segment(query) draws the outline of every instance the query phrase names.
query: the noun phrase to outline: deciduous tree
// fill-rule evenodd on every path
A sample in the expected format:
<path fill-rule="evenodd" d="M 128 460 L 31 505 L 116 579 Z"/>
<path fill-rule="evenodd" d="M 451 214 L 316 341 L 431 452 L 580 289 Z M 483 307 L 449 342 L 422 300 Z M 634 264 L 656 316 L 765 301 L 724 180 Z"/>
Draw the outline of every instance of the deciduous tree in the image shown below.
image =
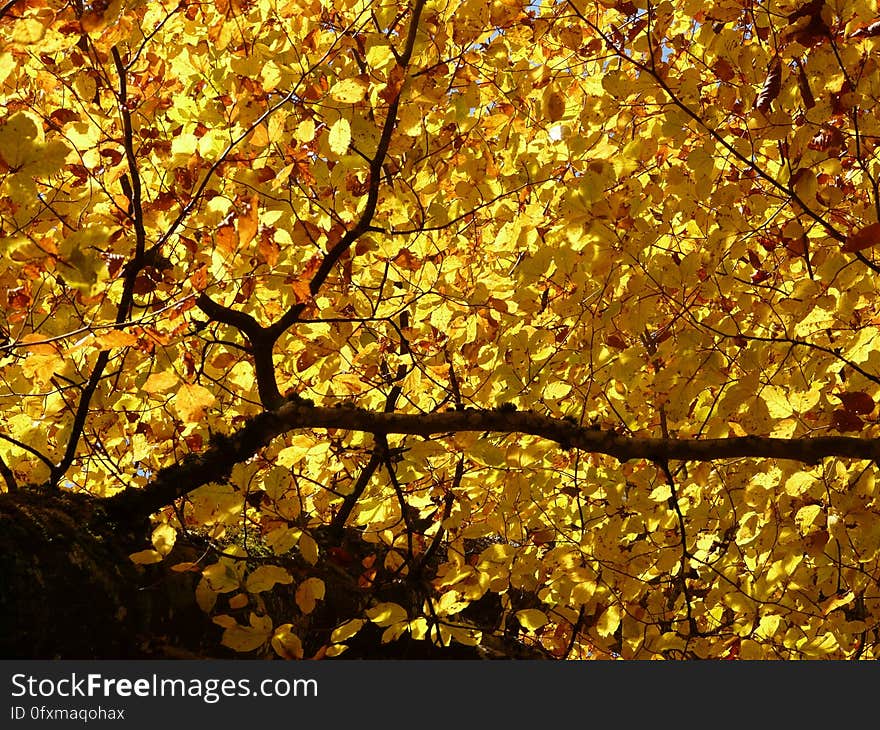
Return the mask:
<path fill-rule="evenodd" d="M 3 645 L 6 654 L 125 656 L 226 650 L 265 657 L 379 656 L 393 647 L 435 647 L 482 656 L 728 658 L 877 657 L 880 650 L 880 499 L 877 492 L 880 269 L 880 25 L 876 3 L 859 0 L 763 1 L 485 0 L 154 0 L 10 0 L 0 10 L 0 327 L 0 455 L 4 634 L 24 614 L 33 620 Z M 89 621 L 119 621 L 103 644 L 89 637 Z M 187 619 L 172 632 L 161 625 L 172 612 Z"/>

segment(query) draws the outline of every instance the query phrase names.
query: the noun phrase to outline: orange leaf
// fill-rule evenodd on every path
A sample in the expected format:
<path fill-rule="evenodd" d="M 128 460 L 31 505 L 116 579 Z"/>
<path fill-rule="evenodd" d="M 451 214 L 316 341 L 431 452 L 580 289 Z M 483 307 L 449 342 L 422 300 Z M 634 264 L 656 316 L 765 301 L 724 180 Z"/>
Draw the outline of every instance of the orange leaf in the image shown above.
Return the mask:
<path fill-rule="evenodd" d="M 242 247 L 246 246 L 252 241 L 256 234 L 259 224 L 259 196 L 255 194 L 251 199 L 247 212 L 238 218 L 238 226 L 239 242 Z"/>
<path fill-rule="evenodd" d="M 874 246 L 880 243 L 880 223 L 872 223 L 859 230 L 848 237 L 841 250 L 848 253 L 858 252 Z"/>
<path fill-rule="evenodd" d="M 416 271 L 420 269 L 422 264 L 420 259 L 415 256 L 406 248 L 401 248 L 400 250 L 393 260 L 400 268 L 411 271 Z"/>

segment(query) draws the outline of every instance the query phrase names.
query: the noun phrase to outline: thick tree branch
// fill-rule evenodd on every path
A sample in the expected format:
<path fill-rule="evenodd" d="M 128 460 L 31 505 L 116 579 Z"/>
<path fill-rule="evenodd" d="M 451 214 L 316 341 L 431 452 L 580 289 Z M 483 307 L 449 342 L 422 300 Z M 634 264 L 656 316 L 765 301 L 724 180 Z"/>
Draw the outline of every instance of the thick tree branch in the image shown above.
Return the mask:
<path fill-rule="evenodd" d="M 10 0 L 1 6 L 0 7 L 0 19 L 6 16 L 20 1 L 21 0 Z"/>
<path fill-rule="evenodd" d="M 273 358 L 274 344 L 292 325 L 299 321 L 307 303 L 301 302 L 288 309 L 280 319 L 267 327 L 263 327 L 251 316 L 216 303 L 203 293 L 197 301 L 198 306 L 212 319 L 235 327 L 247 336 L 252 345 L 256 380 L 261 402 L 268 411 L 276 408 L 281 400 L 274 369 Z M 403 87 L 403 83 L 390 104 L 375 152 L 370 161 L 369 179 L 365 207 L 357 221 L 327 253 L 309 283 L 311 295 L 317 295 L 333 268 L 344 254 L 370 227 L 377 206 L 382 175 L 382 169 L 396 124 Z M 420 17 L 426 0 L 417 0 L 412 12 L 412 17 L 403 52 L 399 54 L 398 61 L 399 67 L 406 71 L 414 50 Z M 206 183 L 206 178 L 195 197 L 200 195 Z M 188 213 L 185 209 L 181 214 L 181 220 Z"/>
<path fill-rule="evenodd" d="M 206 294 L 202 292 L 195 303 L 210 319 L 236 328 L 248 338 L 254 363 L 255 378 L 261 403 L 268 410 L 274 409 L 282 401 L 276 379 L 273 360 L 273 348 L 275 340 L 266 329 L 259 324 L 251 315 L 222 305 L 214 301 Z"/>
<path fill-rule="evenodd" d="M 135 519 L 150 514 L 197 487 L 226 479 L 235 464 L 247 460 L 276 437 L 292 430 L 322 428 L 370 432 L 376 434 L 407 434 L 425 437 L 467 431 L 528 434 L 557 442 L 563 449 L 576 448 L 613 457 L 622 462 L 637 459 L 661 462 L 668 460 L 699 461 L 738 458 L 776 458 L 816 464 L 826 457 L 836 456 L 880 462 L 880 440 L 838 436 L 790 439 L 755 436 L 715 439 L 681 439 L 625 437 L 609 431 L 581 427 L 565 419 L 556 419 L 530 411 L 470 410 L 431 414 L 409 414 L 377 412 L 354 408 L 320 408 L 289 401 L 275 411 L 259 414 L 233 436 L 222 438 L 203 454 L 160 471 L 152 483 L 142 490 L 127 490 L 107 500 L 110 509 L 116 511 L 120 519 Z"/>

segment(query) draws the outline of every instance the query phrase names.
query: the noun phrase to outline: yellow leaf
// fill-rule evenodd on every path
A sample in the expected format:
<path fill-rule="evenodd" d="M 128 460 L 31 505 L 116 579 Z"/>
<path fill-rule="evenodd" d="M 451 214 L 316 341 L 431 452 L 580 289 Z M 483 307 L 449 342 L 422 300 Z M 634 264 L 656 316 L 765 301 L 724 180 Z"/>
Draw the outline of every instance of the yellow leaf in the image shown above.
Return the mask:
<path fill-rule="evenodd" d="M 782 617 L 776 614 L 769 614 L 761 617 L 758 626 L 755 631 L 756 635 L 765 639 L 772 639 L 775 634 L 777 633 L 782 622 Z"/>
<path fill-rule="evenodd" d="M 315 577 L 311 577 L 302 582 L 297 588 L 295 598 L 297 604 L 304 614 L 308 614 L 313 611 L 317 600 L 323 599 L 325 594 L 325 587 L 324 582 L 320 579 Z"/>
<path fill-rule="evenodd" d="M 215 624 L 225 628 L 230 628 L 238 625 L 236 621 L 232 616 L 226 614 L 219 614 L 211 618 L 214 624 Z"/>
<path fill-rule="evenodd" d="M 155 550 L 149 549 L 141 551 L 129 555 L 129 559 L 136 564 L 145 565 L 161 562 L 163 556 Z"/>
<path fill-rule="evenodd" d="M 229 598 L 229 607 L 235 610 L 243 608 L 248 605 L 249 601 L 248 596 L 243 593 L 239 593 Z"/>
<path fill-rule="evenodd" d="M 291 631 L 293 625 L 288 623 L 277 627 L 271 639 L 271 645 L 276 654 L 285 659 L 302 659 L 304 655 L 301 641 L 297 635 Z"/>
<path fill-rule="evenodd" d="M 303 533 L 299 539 L 298 544 L 298 548 L 304 559 L 312 565 L 316 564 L 319 556 L 317 542 L 307 534 Z"/>
<path fill-rule="evenodd" d="M 28 356 L 22 364 L 22 371 L 25 376 L 39 384 L 44 385 L 50 383 L 57 372 L 63 372 L 64 366 L 64 360 L 58 355 L 52 352 L 46 354 L 40 353 Z"/>
<path fill-rule="evenodd" d="M 16 67 L 15 61 L 11 53 L 5 52 L 0 54 L 0 84 L 2 84 Z"/>
<path fill-rule="evenodd" d="M 240 246 L 244 247 L 250 243 L 255 237 L 259 227 L 259 195 L 254 195 L 251 199 L 248 212 L 238 218 L 238 230 Z"/>
<path fill-rule="evenodd" d="M 238 571 L 230 566 L 228 562 L 221 560 L 222 561 L 206 567 L 203 571 L 203 576 L 212 590 L 219 593 L 225 593 L 237 590 L 241 587 L 241 577 Z"/>
<path fill-rule="evenodd" d="M 179 377 L 173 370 L 165 370 L 150 375 L 142 387 L 145 392 L 152 394 L 161 393 L 171 388 L 179 382 Z"/>
<path fill-rule="evenodd" d="M 522 627 L 529 631 L 533 631 L 547 624 L 549 620 L 547 616 L 544 612 L 537 609 L 525 609 L 516 612 L 516 617 Z"/>
<path fill-rule="evenodd" d="M 355 635 L 361 629 L 365 622 L 363 619 L 352 619 L 337 627 L 331 634 L 331 641 L 334 643 L 338 643 L 343 642 Z"/>
<path fill-rule="evenodd" d="M 408 627 L 406 622 L 399 622 L 388 627 L 383 633 L 380 639 L 380 644 L 386 644 L 399 638 L 403 633 L 407 631 Z"/>
<path fill-rule="evenodd" d="M 793 414 L 793 410 L 785 392 L 782 388 L 775 386 L 768 386 L 762 390 L 761 395 L 767 406 L 770 415 L 774 418 L 785 418 Z"/>
<path fill-rule="evenodd" d="M 394 56 L 389 45 L 371 45 L 366 54 L 366 61 L 370 68 L 374 69 L 378 69 L 382 68 L 393 60 Z"/>
<path fill-rule="evenodd" d="M 330 95 L 334 100 L 342 103 L 353 104 L 362 100 L 366 93 L 368 86 L 366 81 L 356 78 L 351 78 L 337 81 L 330 90 Z"/>
<path fill-rule="evenodd" d="M 615 604 L 611 604 L 602 614 L 597 622 L 596 627 L 598 634 L 603 637 L 608 637 L 616 631 L 620 623 L 621 615 L 619 607 Z"/>
<path fill-rule="evenodd" d="M 331 152 L 338 156 L 345 154 L 351 141 L 351 131 L 349 121 L 344 118 L 340 118 L 332 126 L 329 133 L 328 141 Z"/>
<path fill-rule="evenodd" d="M 12 115 L 5 124 L 0 127 L 0 156 L 9 168 L 16 170 L 38 156 L 41 151 L 42 134 L 40 122 L 28 112 L 20 111 Z"/>
<path fill-rule="evenodd" d="M 291 584 L 293 580 L 288 571 L 279 566 L 267 565 L 263 565 L 258 567 L 248 575 L 245 585 L 247 592 L 254 594 L 272 589 L 277 584 Z"/>
<path fill-rule="evenodd" d="M 130 333 L 119 330 L 113 330 L 99 335 L 95 338 L 97 347 L 101 350 L 107 350 L 116 348 L 136 345 L 138 340 L 135 336 Z"/>
<path fill-rule="evenodd" d="M 172 404 L 179 417 L 186 423 L 198 423 L 204 415 L 204 410 L 215 403 L 215 396 L 211 391 L 201 385 L 184 383 L 178 390 Z"/>
<path fill-rule="evenodd" d="M 184 561 L 171 566 L 171 570 L 174 572 L 199 572 L 198 563 L 189 561 Z"/>
<path fill-rule="evenodd" d="M 203 577 L 199 582 L 196 587 L 195 593 L 196 601 L 200 609 L 205 613 L 210 613 L 217 601 L 218 593 L 211 588 L 207 579 Z"/>
<path fill-rule="evenodd" d="M 272 633 L 272 619 L 267 616 L 259 616 L 254 613 L 250 613 L 250 626 L 244 626 L 237 624 L 229 627 L 224 631 L 221 644 L 239 652 L 248 652 L 257 649 L 268 641 Z"/>
<path fill-rule="evenodd" d="M 407 613 L 401 606 L 395 603 L 387 602 L 383 602 L 365 611 L 368 618 L 374 623 L 381 627 L 390 626 L 395 623 L 407 620 Z"/>
<path fill-rule="evenodd" d="M 314 121 L 310 119 L 306 119 L 299 123 L 294 133 L 294 138 L 301 143 L 305 144 L 312 141 L 314 138 L 316 130 Z"/>
<path fill-rule="evenodd" d="M 181 134 L 173 138 L 171 146 L 171 153 L 175 156 L 179 155 L 188 158 L 192 156 L 197 151 L 199 139 L 194 134 Z"/>
<path fill-rule="evenodd" d="M 37 18 L 22 18 L 17 20 L 12 29 L 10 40 L 14 43 L 25 45 L 37 44 L 43 38 L 46 28 Z"/>
<path fill-rule="evenodd" d="M 829 614 L 833 611 L 849 604 L 855 600 L 855 593 L 851 590 L 839 595 L 833 596 L 821 604 L 823 615 L 827 616 Z"/>
<path fill-rule="evenodd" d="M 260 74 L 262 81 L 262 87 L 264 91 L 271 91 L 275 89 L 280 82 L 282 77 L 280 68 L 273 61 L 269 60 L 263 66 Z"/>
<path fill-rule="evenodd" d="M 805 506 L 799 509 L 795 515 L 795 521 L 802 534 L 806 534 L 811 531 L 812 526 L 819 521 L 823 513 L 822 505 L 814 504 Z"/>
<path fill-rule="evenodd" d="M 280 527 L 269 532 L 265 537 L 267 545 L 272 548 L 275 555 L 281 555 L 286 553 L 292 549 L 298 542 L 302 534 L 300 530 L 296 528 Z M 316 560 L 318 555 L 315 555 Z"/>
<path fill-rule="evenodd" d="M 164 557 L 171 551 L 175 543 L 177 535 L 177 531 L 170 524 L 164 523 L 157 526 L 153 531 L 151 540 L 157 552 Z"/>

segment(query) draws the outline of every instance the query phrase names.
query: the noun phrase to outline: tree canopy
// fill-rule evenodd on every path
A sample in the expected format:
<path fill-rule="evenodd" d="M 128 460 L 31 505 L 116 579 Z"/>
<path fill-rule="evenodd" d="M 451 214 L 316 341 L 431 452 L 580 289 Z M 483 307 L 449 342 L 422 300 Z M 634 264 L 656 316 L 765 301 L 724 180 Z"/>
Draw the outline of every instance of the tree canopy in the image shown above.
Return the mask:
<path fill-rule="evenodd" d="M 151 0 L 9 0 L 0 10 L 0 470 L 5 492 L 80 493 L 129 520 L 151 517 L 150 531 L 129 560 L 191 575 L 194 601 L 223 646 L 247 656 L 341 656 L 359 633 L 380 628 L 377 645 L 404 638 L 509 655 L 510 642 L 551 658 L 876 658 L 880 653 L 880 446 L 876 400 L 880 383 L 880 68 L 878 8 L 865 0 L 567 1 L 469 0 Z"/>

